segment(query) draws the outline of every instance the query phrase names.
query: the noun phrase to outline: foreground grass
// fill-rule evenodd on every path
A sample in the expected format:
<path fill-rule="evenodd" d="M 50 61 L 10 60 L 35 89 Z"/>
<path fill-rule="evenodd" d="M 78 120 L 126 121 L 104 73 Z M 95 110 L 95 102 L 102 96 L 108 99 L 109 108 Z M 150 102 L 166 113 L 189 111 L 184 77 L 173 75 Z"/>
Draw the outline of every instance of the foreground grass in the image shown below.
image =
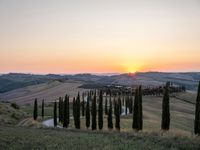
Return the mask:
<path fill-rule="evenodd" d="M 18 127 L 0 126 L 0 145 L 1 149 L 52 149 L 103 149 L 113 150 L 124 149 L 157 149 L 161 150 L 168 149 L 184 149 L 186 150 L 193 149 L 191 150 L 200 149 L 200 139 L 197 137 L 185 137 L 177 136 L 166 133 L 167 134 L 155 133 L 127 133 L 109 132 L 80 130 L 64 129 L 43 128 L 38 129 L 36 128 Z"/>

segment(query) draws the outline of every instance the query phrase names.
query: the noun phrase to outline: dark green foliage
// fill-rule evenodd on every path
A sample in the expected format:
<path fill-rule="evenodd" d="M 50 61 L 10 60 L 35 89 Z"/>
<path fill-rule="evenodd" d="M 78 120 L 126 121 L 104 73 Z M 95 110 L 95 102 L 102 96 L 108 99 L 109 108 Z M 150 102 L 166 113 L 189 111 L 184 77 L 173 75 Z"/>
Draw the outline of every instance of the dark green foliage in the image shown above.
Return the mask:
<path fill-rule="evenodd" d="M 115 126 L 116 130 L 120 130 L 120 106 L 119 101 L 117 102 L 115 102 L 115 108 L 116 106 L 115 110 L 116 108 L 115 117 L 115 121 L 116 119 Z"/>
<path fill-rule="evenodd" d="M 43 119 L 44 117 L 44 98 L 42 101 L 42 106 L 41 115 Z"/>
<path fill-rule="evenodd" d="M 194 133 L 200 135 L 200 82 L 199 80 L 198 92 L 197 90 L 198 94 L 197 92 L 196 105 L 195 114 L 194 129 Z"/>
<path fill-rule="evenodd" d="M 128 103 L 127 105 L 128 101 L 127 97 L 126 95 L 125 102 L 125 113 L 127 116 Z"/>
<path fill-rule="evenodd" d="M 143 126 L 143 119 L 142 104 L 142 91 L 141 86 L 139 86 L 138 93 L 138 130 L 142 130 Z"/>
<path fill-rule="evenodd" d="M 59 97 L 59 105 L 58 103 L 59 107 L 58 105 L 59 111 L 58 109 L 59 113 L 58 115 L 59 121 L 59 122 L 63 122 L 64 114 L 63 115 L 64 111 L 64 108 L 63 101 L 61 97 Z"/>
<path fill-rule="evenodd" d="M 110 103 L 109 107 L 108 116 L 108 129 L 113 129 L 112 115 L 112 106 L 111 97 L 110 95 L 109 105 Z"/>
<path fill-rule="evenodd" d="M 169 108 L 170 110 L 169 103 L 169 82 L 167 82 L 164 90 L 164 93 L 162 105 L 162 116 L 161 129 L 164 130 L 169 130 L 170 124 L 170 112 Z"/>
<path fill-rule="evenodd" d="M 69 118 L 70 120 L 69 115 L 69 98 L 67 94 L 66 94 L 64 102 L 64 108 L 63 106 L 64 109 L 63 114 L 64 112 L 63 117 L 63 127 L 67 128 L 69 124 Z"/>
<path fill-rule="evenodd" d="M 54 105 L 54 127 L 58 126 L 57 125 L 57 102 L 55 100 Z"/>
<path fill-rule="evenodd" d="M 74 122 L 74 126 L 76 126 L 76 101 L 74 96 L 73 101 L 73 114 Z"/>
<path fill-rule="evenodd" d="M 103 126 L 103 93 L 101 90 L 99 94 L 99 99 L 98 112 L 98 122 L 99 130 L 102 130 Z"/>
<path fill-rule="evenodd" d="M 106 94 L 105 103 L 105 115 L 108 115 L 108 111 L 107 100 L 107 96 Z"/>
<path fill-rule="evenodd" d="M 138 126 L 139 128 L 138 123 L 138 96 L 139 92 L 138 94 L 138 88 L 136 88 L 135 92 L 135 96 L 133 110 L 133 119 L 132 128 L 136 130 L 138 130 Z"/>
<path fill-rule="evenodd" d="M 76 114 L 75 117 L 76 115 L 76 120 L 75 127 L 78 129 L 80 129 L 80 95 L 78 92 L 78 95 L 76 99 L 75 106 L 76 104 L 76 112 L 75 110 Z"/>
<path fill-rule="evenodd" d="M 20 109 L 19 105 L 18 105 L 15 103 L 11 103 L 11 107 L 13 107 L 15 109 Z"/>
<path fill-rule="evenodd" d="M 96 128 L 96 92 L 95 92 L 92 102 L 92 130 L 96 130 L 97 126 Z"/>
<path fill-rule="evenodd" d="M 89 128 L 90 124 L 90 104 L 91 96 L 88 92 L 87 100 L 86 109 L 86 127 Z"/>
<path fill-rule="evenodd" d="M 139 88 L 136 88 L 135 93 L 134 106 L 132 106 L 133 108 L 133 121 L 132 128 L 136 130 L 142 130 L 143 128 L 143 120 L 142 105 L 142 90 L 140 85 Z"/>
<path fill-rule="evenodd" d="M 82 99 L 82 116 L 85 116 L 85 101 L 84 100 L 85 94 L 83 92 Z"/>
<path fill-rule="evenodd" d="M 33 115 L 33 119 L 36 120 L 37 120 L 38 112 L 37 99 L 37 97 L 34 102 L 34 106 Z"/>
<path fill-rule="evenodd" d="M 122 106 L 121 97 L 119 95 L 118 100 L 119 108 L 119 112 L 121 115 L 122 111 Z"/>

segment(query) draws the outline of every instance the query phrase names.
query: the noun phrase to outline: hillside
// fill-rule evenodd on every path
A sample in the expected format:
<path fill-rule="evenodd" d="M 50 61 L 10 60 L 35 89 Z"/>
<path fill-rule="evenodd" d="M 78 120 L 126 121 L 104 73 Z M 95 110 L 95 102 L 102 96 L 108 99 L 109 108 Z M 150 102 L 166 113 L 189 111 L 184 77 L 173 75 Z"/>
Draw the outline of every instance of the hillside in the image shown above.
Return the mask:
<path fill-rule="evenodd" d="M 0 102 L 0 125 L 6 125 L 4 124 L 11 125 L 16 125 L 20 120 L 24 119 L 27 115 L 25 112 L 14 106 L 16 105 L 11 103 L 6 103 Z"/>
<path fill-rule="evenodd" d="M 106 132 L 96 131 L 77 130 L 63 129 L 55 129 L 51 128 L 45 129 L 40 128 L 40 129 L 20 127 L 9 127 L 1 126 L 0 131 L 0 147 L 3 149 L 13 149 L 17 150 L 36 149 L 68 149 L 75 150 L 80 149 L 84 150 L 91 149 L 99 150 L 103 149 L 110 150 L 119 150 L 121 149 L 126 150 L 131 149 L 144 150 L 148 149 L 161 150 L 174 150 L 178 149 L 187 150 L 196 150 L 200 149 L 200 138 L 191 136 L 189 137 L 185 137 L 180 135 L 176 135 L 172 133 L 155 133 L 157 132 L 151 133 L 134 133 L 133 131 L 129 133 Z M 13 144 L 7 144 L 11 142 Z"/>
<path fill-rule="evenodd" d="M 7 101 L 12 102 L 16 102 L 16 103 L 21 105 L 28 104 L 32 104 L 33 100 L 37 97 L 40 102 L 44 98 L 46 102 L 50 102 L 54 101 L 60 97 L 60 96 L 64 97 L 67 92 L 70 96 L 72 98 L 77 95 L 78 91 L 82 92 L 84 89 L 78 87 L 83 84 L 81 81 L 72 81 L 68 80 L 64 82 L 60 82 L 60 81 L 55 80 L 50 82 L 49 82 L 25 87 L 0 94 L 1 99 Z"/>
<path fill-rule="evenodd" d="M 57 80 L 55 81 L 65 82 L 68 80 L 79 81 L 84 82 L 91 85 L 103 85 L 114 84 L 130 86 L 135 85 L 141 84 L 145 86 L 155 86 L 162 85 L 166 82 L 169 81 L 174 83 L 175 84 L 179 85 L 183 85 L 185 86 L 187 90 L 194 90 L 194 92 L 197 88 L 198 81 L 200 80 L 200 72 L 173 73 L 151 72 L 137 72 L 134 74 L 129 74 L 107 75 L 102 75 L 86 74 L 64 75 L 54 75 L 56 74 L 41 75 L 25 74 L 13 73 L 0 75 L 0 93 L 4 93 L 13 90 L 33 85 L 36 85 L 44 83 L 48 83 Z"/>

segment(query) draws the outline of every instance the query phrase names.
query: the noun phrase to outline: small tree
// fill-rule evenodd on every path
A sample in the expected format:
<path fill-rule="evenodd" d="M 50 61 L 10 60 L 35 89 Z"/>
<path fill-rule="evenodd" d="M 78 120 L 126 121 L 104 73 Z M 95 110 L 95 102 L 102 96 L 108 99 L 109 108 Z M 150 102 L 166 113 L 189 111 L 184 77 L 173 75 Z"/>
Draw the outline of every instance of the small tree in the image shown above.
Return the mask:
<path fill-rule="evenodd" d="M 99 99 L 98 112 L 98 122 L 99 130 L 102 130 L 103 126 L 103 93 L 101 90 L 99 94 Z"/>
<path fill-rule="evenodd" d="M 169 82 L 167 82 L 164 90 L 164 93 L 162 105 L 162 116 L 161 129 L 164 130 L 169 130 L 170 124 L 170 112 L 169 108 L 170 110 L 169 105 Z"/>
<path fill-rule="evenodd" d="M 108 118 L 108 129 L 111 129 L 109 130 L 113 129 L 112 115 L 112 106 L 111 97 L 110 95 L 109 105 Z"/>
<path fill-rule="evenodd" d="M 54 127 L 58 126 L 57 125 L 57 102 L 55 100 L 54 105 Z"/>
<path fill-rule="evenodd" d="M 86 127 L 89 128 L 90 124 L 90 97 L 91 99 L 89 92 L 87 98 L 86 111 Z"/>
<path fill-rule="evenodd" d="M 97 126 L 96 128 L 96 93 L 95 91 L 94 97 L 92 101 L 92 130 L 96 130 Z"/>
<path fill-rule="evenodd" d="M 42 101 L 42 109 L 41 114 L 43 120 L 44 117 L 44 98 Z"/>
<path fill-rule="evenodd" d="M 34 105 L 33 118 L 35 120 L 37 120 L 38 112 L 37 99 L 38 98 L 35 98 Z"/>
<path fill-rule="evenodd" d="M 196 105 L 195 114 L 194 129 L 194 133 L 199 135 L 200 133 L 200 80 L 199 82 L 198 91 L 197 92 Z"/>

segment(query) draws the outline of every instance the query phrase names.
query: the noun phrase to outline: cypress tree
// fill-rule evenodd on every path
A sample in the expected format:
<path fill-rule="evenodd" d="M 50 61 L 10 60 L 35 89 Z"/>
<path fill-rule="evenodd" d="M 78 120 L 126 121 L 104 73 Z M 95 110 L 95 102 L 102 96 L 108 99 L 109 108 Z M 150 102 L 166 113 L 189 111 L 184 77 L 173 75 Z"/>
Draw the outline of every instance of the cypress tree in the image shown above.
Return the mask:
<path fill-rule="evenodd" d="M 35 120 L 37 120 L 38 112 L 37 99 L 38 98 L 35 98 L 34 105 L 33 118 Z"/>
<path fill-rule="evenodd" d="M 135 96 L 133 110 L 133 119 L 132 128 L 136 130 L 138 130 L 138 88 L 136 88 L 135 92 Z"/>
<path fill-rule="evenodd" d="M 58 102 L 59 107 L 58 105 L 59 111 L 58 109 L 59 113 L 58 115 L 59 119 L 59 122 L 63 122 L 63 117 L 64 119 L 63 114 L 64 116 L 63 112 L 64 113 L 63 101 L 61 97 L 59 97 L 59 104 Z"/>
<path fill-rule="evenodd" d="M 102 130 L 103 126 L 103 93 L 101 90 L 99 94 L 99 99 L 98 112 L 98 122 L 99 130 Z"/>
<path fill-rule="evenodd" d="M 127 97 L 126 95 L 125 104 L 125 113 L 127 116 L 127 111 L 128 107 L 127 102 L 128 102 Z"/>
<path fill-rule="evenodd" d="M 91 99 L 89 92 L 87 98 L 86 111 L 86 127 L 89 128 L 90 124 L 90 97 Z"/>
<path fill-rule="evenodd" d="M 194 133 L 199 135 L 200 133 L 200 82 L 199 80 L 198 91 L 197 90 L 198 94 L 197 92 L 196 105 L 195 114 L 194 129 Z"/>
<path fill-rule="evenodd" d="M 77 121 L 76 128 L 79 129 L 80 129 L 80 95 L 79 92 L 76 100 L 76 123 Z"/>
<path fill-rule="evenodd" d="M 122 106 L 121 97 L 119 95 L 118 99 L 119 109 L 120 116 L 122 112 Z"/>
<path fill-rule="evenodd" d="M 54 127 L 58 126 L 57 125 L 57 102 L 55 100 L 54 105 Z"/>
<path fill-rule="evenodd" d="M 42 109 L 41 114 L 43 120 L 44 117 L 44 98 L 42 101 Z"/>
<path fill-rule="evenodd" d="M 96 128 L 96 93 L 95 91 L 94 97 L 92 101 L 92 130 L 96 130 L 97 126 Z"/>
<path fill-rule="evenodd" d="M 139 86 L 138 93 L 138 110 L 139 108 L 138 113 L 138 129 L 141 130 L 142 130 L 143 126 L 143 119 L 142 104 L 142 91 L 141 86 Z"/>
<path fill-rule="evenodd" d="M 82 97 L 82 116 L 85 116 L 85 101 L 84 100 L 85 94 L 83 92 Z"/>
<path fill-rule="evenodd" d="M 73 113 L 74 123 L 75 128 L 76 126 L 76 101 L 74 96 L 73 101 Z"/>
<path fill-rule="evenodd" d="M 115 119 L 116 121 L 115 126 L 116 130 L 120 130 L 120 107 L 119 103 L 115 103 L 116 107 L 115 105 L 116 109 Z"/>
<path fill-rule="evenodd" d="M 161 129 L 164 130 L 169 130 L 170 124 L 170 117 L 169 102 L 169 82 L 167 82 L 164 90 L 164 93 L 162 105 L 162 116 Z"/>
<path fill-rule="evenodd" d="M 64 110 L 63 113 L 64 111 L 63 118 L 63 127 L 67 128 L 69 124 L 69 98 L 67 94 L 66 94 L 64 102 L 64 108 L 63 106 Z"/>
<path fill-rule="evenodd" d="M 107 101 L 107 96 L 106 94 L 105 103 L 105 115 L 109 115 L 108 114 Z"/>
<path fill-rule="evenodd" d="M 111 97 L 110 95 L 109 105 L 108 118 L 108 129 L 113 129 L 112 115 L 112 106 Z"/>

